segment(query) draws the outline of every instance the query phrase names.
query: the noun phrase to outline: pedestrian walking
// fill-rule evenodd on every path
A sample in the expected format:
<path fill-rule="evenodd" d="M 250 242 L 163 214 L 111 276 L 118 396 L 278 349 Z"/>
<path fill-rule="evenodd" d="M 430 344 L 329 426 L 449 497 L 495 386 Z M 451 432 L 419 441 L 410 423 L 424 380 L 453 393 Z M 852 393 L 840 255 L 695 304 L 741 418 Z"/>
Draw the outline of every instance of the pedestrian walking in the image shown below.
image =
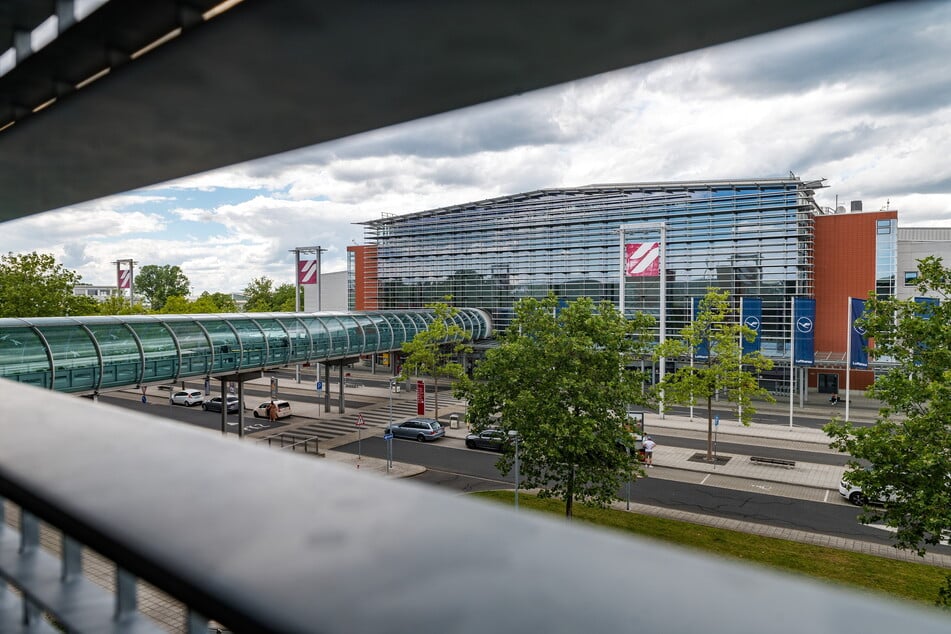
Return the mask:
<path fill-rule="evenodd" d="M 656 445 L 651 436 L 647 436 L 647 437 L 643 443 L 643 447 L 645 455 L 645 461 L 648 468 L 652 468 L 653 454 L 654 449 Z"/>
<path fill-rule="evenodd" d="M 269 421 L 273 423 L 277 420 L 277 416 L 278 410 L 277 406 L 273 400 L 268 404 L 267 411 Z"/>

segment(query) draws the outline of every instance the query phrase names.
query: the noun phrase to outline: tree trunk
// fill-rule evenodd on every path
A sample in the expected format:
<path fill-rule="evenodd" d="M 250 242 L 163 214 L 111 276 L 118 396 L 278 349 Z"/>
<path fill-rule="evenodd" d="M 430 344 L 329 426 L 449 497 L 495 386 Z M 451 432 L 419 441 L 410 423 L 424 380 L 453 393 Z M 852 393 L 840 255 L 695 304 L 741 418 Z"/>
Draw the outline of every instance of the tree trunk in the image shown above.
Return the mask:
<path fill-rule="evenodd" d="M 708 427 L 707 434 L 707 455 L 706 459 L 709 463 L 714 461 L 713 452 L 713 425 L 712 402 L 712 396 L 708 394 L 707 401 Z"/>

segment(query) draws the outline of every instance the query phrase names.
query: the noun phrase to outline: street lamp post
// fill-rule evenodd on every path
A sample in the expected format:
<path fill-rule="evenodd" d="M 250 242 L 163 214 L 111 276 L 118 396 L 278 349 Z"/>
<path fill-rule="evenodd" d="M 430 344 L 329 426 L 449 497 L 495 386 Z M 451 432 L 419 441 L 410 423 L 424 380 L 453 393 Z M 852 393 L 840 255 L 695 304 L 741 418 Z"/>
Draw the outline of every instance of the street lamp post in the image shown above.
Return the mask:
<path fill-rule="evenodd" d="M 515 430 L 510 430 L 508 433 L 509 437 L 513 439 L 515 448 L 515 461 L 514 465 L 515 469 L 515 486 L 514 501 L 515 509 L 518 510 L 519 504 L 519 433 Z"/>

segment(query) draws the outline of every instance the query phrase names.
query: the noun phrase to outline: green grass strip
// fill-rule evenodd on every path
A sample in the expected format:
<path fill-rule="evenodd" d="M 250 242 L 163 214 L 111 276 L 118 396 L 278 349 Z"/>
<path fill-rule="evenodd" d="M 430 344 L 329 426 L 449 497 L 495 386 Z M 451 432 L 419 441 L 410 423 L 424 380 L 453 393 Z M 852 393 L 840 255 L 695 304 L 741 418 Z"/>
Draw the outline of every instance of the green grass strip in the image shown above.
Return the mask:
<path fill-rule="evenodd" d="M 579 521 L 718 555 L 805 575 L 818 579 L 882 593 L 895 597 L 933 605 L 945 578 L 951 571 L 933 565 L 889 559 L 866 554 L 785 540 L 612 509 L 602 509 L 574 504 L 574 521 Z M 519 507 L 564 517 L 564 504 L 562 500 L 542 499 L 520 492 Z M 513 505 L 513 491 L 486 491 L 471 495 L 508 505 Z"/>

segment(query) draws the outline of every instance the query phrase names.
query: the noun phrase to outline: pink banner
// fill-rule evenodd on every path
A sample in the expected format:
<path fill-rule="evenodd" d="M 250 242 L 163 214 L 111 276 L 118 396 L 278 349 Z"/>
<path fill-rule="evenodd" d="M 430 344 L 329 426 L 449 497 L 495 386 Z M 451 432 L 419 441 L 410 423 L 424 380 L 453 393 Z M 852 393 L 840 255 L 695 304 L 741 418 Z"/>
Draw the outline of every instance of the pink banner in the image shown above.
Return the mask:
<path fill-rule="evenodd" d="M 421 380 L 417 380 L 417 413 L 420 417 L 425 414 L 425 383 Z"/>
<path fill-rule="evenodd" d="M 117 283 L 119 289 L 127 289 L 131 287 L 132 269 L 127 269 L 125 270 L 120 270 L 118 273 L 118 279 Z"/>
<path fill-rule="evenodd" d="M 659 243 L 655 242 L 649 243 L 631 243 L 625 244 L 625 274 L 627 277 L 656 276 L 660 276 L 660 248 Z"/>
<path fill-rule="evenodd" d="M 298 280 L 300 285 L 312 285 L 317 284 L 317 277 L 318 261 L 314 259 L 312 260 L 303 260 L 299 262 Z"/>

